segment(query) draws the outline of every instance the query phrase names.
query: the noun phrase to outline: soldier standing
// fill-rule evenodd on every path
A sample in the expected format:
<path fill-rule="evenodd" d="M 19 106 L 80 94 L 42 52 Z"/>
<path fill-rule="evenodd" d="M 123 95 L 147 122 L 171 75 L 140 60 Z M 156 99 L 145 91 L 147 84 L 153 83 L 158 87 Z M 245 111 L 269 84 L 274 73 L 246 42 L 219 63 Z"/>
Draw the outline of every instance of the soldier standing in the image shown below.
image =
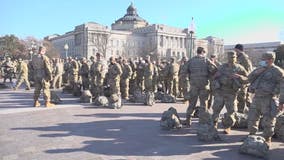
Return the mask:
<path fill-rule="evenodd" d="M 55 61 L 55 66 L 54 71 L 53 71 L 55 76 L 54 77 L 53 81 L 52 88 L 61 88 L 62 82 L 62 77 L 64 68 L 63 70 L 63 64 L 62 64 L 60 59 L 58 57 Z"/>
<path fill-rule="evenodd" d="M 137 75 L 136 78 L 137 86 L 140 92 L 143 92 L 144 88 L 144 69 L 145 61 L 141 58 L 140 58 L 137 65 L 137 69 L 136 71 Z"/>
<path fill-rule="evenodd" d="M 120 78 L 122 74 L 122 71 L 121 67 L 116 61 L 114 57 L 111 57 L 110 60 L 110 64 L 108 69 L 108 73 L 107 84 L 109 85 L 110 89 L 110 95 L 115 94 L 120 94 Z"/>
<path fill-rule="evenodd" d="M 77 85 L 79 84 L 77 84 L 79 79 L 78 75 L 79 71 L 79 65 L 77 61 L 75 59 L 71 58 L 70 60 L 69 75 L 68 73 L 69 77 L 68 75 L 70 85 L 73 91 L 76 92 L 74 91 L 78 89 Z"/>
<path fill-rule="evenodd" d="M 213 81 L 212 76 L 210 79 L 210 90 L 208 103 L 208 107 L 209 109 L 212 105 L 212 103 L 214 92 L 212 87 Z M 216 66 L 218 68 L 222 65 L 220 64 L 222 63 L 218 62 L 216 54 L 212 54 L 210 57 L 210 59 Z"/>
<path fill-rule="evenodd" d="M 186 112 L 186 122 L 185 122 L 189 127 L 191 124 L 191 118 L 193 115 L 196 105 L 198 99 L 198 97 L 200 102 L 201 112 L 207 110 L 207 104 L 209 92 L 209 77 L 215 73 L 217 69 L 216 65 L 211 62 L 207 57 L 206 59 L 206 54 L 204 48 L 198 46 L 197 51 L 197 56 L 196 56 L 192 58 L 188 61 L 188 71 L 190 82 L 189 101 L 189 105 Z"/>
<path fill-rule="evenodd" d="M 187 64 L 187 58 L 185 57 L 184 56 L 181 60 L 181 64 L 180 64 L 178 76 L 179 76 L 179 82 L 180 94 L 182 98 L 183 96 L 185 100 L 188 100 L 188 97 L 187 97 L 189 90 L 189 78 L 187 70 L 188 69 Z"/>
<path fill-rule="evenodd" d="M 89 66 L 87 63 L 87 59 L 85 57 L 83 58 L 82 59 L 82 63 L 79 73 L 81 77 L 82 81 L 83 90 L 85 90 L 89 89 L 89 69 L 90 71 Z"/>
<path fill-rule="evenodd" d="M 150 56 L 147 56 L 145 60 L 144 71 L 144 84 L 145 88 L 144 86 L 146 92 L 153 92 L 153 86 L 152 84 L 154 71 L 154 67 L 152 63 L 151 64 Z"/>
<path fill-rule="evenodd" d="M 129 98 L 129 79 L 131 78 L 132 74 L 132 70 L 130 65 L 128 64 L 126 59 L 122 59 L 121 65 L 122 71 L 123 72 L 121 78 L 120 85 L 122 98 L 126 100 L 130 99 Z"/>
<path fill-rule="evenodd" d="M 35 90 L 34 91 L 34 107 L 39 107 L 40 105 L 38 98 L 39 98 L 41 89 L 43 89 L 43 93 L 45 101 L 45 106 L 47 107 L 51 107 L 55 105 L 51 103 L 50 102 L 50 89 L 49 91 L 50 86 L 50 82 L 52 78 L 52 72 L 50 64 L 49 59 L 45 54 L 46 52 L 46 48 L 42 46 L 39 48 L 38 54 L 33 56 L 32 59 L 32 67 L 34 71 Z"/>
<path fill-rule="evenodd" d="M 172 95 L 176 97 L 177 97 L 178 93 L 178 76 L 179 66 L 176 62 L 176 59 L 172 57 L 168 68 L 169 69 L 168 72 L 168 87 L 166 88 L 169 88 L 169 92 L 168 94 Z"/>
<path fill-rule="evenodd" d="M 237 44 L 234 49 L 237 53 L 237 59 L 238 63 L 242 65 L 246 70 L 249 74 L 252 70 L 252 64 L 248 56 L 244 51 L 244 48 L 242 44 Z M 243 85 L 238 94 L 237 98 L 238 102 L 237 107 L 238 105 L 238 112 L 243 113 L 244 111 L 245 106 L 249 107 L 251 102 L 250 96 L 247 91 L 247 86 L 245 85 Z"/>
<path fill-rule="evenodd" d="M 17 90 L 20 85 L 24 82 L 26 86 L 26 90 L 30 90 L 31 88 L 30 89 L 30 84 L 28 78 L 28 68 L 27 63 L 23 62 L 22 58 L 19 58 L 18 62 L 19 62 L 17 71 L 18 73 L 18 79 L 16 84 L 14 88 L 12 89 Z"/>
<path fill-rule="evenodd" d="M 214 98 L 214 103 L 212 109 L 213 109 L 213 113 L 212 117 L 214 125 L 217 128 L 218 121 L 219 117 L 219 115 L 225 104 L 227 111 L 228 117 L 232 119 L 227 122 L 234 122 L 234 113 L 237 112 L 237 107 L 236 102 L 237 94 L 239 90 L 247 81 L 247 77 L 248 73 L 246 71 L 241 65 L 236 63 L 237 61 L 237 57 L 236 53 L 232 51 L 227 53 L 228 63 L 223 64 L 219 67 L 217 72 L 214 77 L 213 88 L 215 93 Z M 235 125 L 232 123 L 228 124 L 228 126 L 224 126 L 225 128 L 224 133 L 229 134 L 232 126 Z"/>
<path fill-rule="evenodd" d="M 93 62 L 90 69 L 91 81 L 91 92 L 94 97 L 100 96 L 103 95 L 103 85 L 105 77 L 106 72 L 106 68 L 107 68 L 103 62 L 102 58 L 102 54 L 98 52 L 97 54 L 96 52 L 96 63 L 94 60 Z"/>
<path fill-rule="evenodd" d="M 248 119 L 248 129 L 250 135 L 255 135 L 258 129 L 259 123 L 261 116 L 263 117 L 263 136 L 265 139 L 269 147 L 271 144 L 271 138 L 274 133 L 274 129 L 276 121 L 276 115 L 271 111 L 276 110 L 284 110 L 284 87 L 283 83 L 284 77 L 283 70 L 277 66 L 273 64 L 275 59 L 275 55 L 274 52 L 267 52 L 262 55 L 262 61 L 259 62 L 260 67 L 256 68 L 252 73 L 250 73 L 248 77 L 251 84 L 250 89 L 251 92 L 255 93 L 252 103 L 249 110 Z M 279 107 L 276 103 L 276 99 L 280 94 L 279 103 Z"/>
<path fill-rule="evenodd" d="M 12 82 L 12 78 L 14 73 L 14 66 L 13 62 L 12 62 L 10 57 L 7 57 L 5 62 L 4 62 L 2 66 L 4 69 L 3 68 L 4 76 L 4 82 L 5 84 L 7 77 L 10 81 L 10 83 Z"/>

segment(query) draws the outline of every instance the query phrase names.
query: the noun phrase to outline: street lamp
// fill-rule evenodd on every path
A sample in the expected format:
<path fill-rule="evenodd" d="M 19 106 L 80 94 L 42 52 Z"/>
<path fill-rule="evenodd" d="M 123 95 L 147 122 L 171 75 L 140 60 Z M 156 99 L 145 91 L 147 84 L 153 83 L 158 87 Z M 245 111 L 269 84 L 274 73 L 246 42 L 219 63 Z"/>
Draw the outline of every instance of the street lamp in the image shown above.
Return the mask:
<path fill-rule="evenodd" d="M 67 43 L 64 45 L 65 54 L 66 60 L 68 56 L 68 51 L 69 47 Z"/>
<path fill-rule="evenodd" d="M 189 29 L 190 41 L 189 56 L 189 58 L 192 58 L 192 54 L 193 50 L 192 52 L 193 48 L 193 35 L 195 31 L 195 25 L 193 20 L 193 16 L 192 19 Z"/>
<path fill-rule="evenodd" d="M 30 55 L 30 56 L 31 61 L 33 56 L 34 52 L 34 51 L 36 47 L 36 45 L 34 41 L 31 41 Z"/>

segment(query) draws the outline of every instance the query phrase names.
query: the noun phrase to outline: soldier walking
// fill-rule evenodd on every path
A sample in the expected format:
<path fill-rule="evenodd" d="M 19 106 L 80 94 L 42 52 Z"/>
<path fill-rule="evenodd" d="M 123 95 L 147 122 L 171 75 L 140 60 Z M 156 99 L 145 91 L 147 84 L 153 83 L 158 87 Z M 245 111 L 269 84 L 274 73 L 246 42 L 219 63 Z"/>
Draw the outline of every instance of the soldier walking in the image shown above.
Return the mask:
<path fill-rule="evenodd" d="M 18 73 L 18 79 L 14 88 L 12 89 L 17 90 L 20 85 L 24 82 L 26 86 L 26 90 L 30 90 L 31 88 L 30 89 L 30 84 L 28 78 L 28 68 L 27 63 L 23 62 L 22 58 L 19 58 L 18 61 L 19 62 L 17 71 Z"/>

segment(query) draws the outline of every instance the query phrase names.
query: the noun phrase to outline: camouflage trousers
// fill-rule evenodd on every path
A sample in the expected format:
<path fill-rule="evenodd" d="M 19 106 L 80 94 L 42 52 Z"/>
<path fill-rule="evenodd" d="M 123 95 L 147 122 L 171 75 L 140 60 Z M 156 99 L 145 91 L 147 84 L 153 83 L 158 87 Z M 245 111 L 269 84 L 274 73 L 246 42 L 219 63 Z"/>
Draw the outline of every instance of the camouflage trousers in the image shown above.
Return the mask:
<path fill-rule="evenodd" d="M 24 82 L 26 86 L 26 88 L 30 89 L 30 84 L 28 79 L 28 75 L 24 76 L 20 76 L 17 81 L 16 84 L 15 88 L 21 87 L 19 86 Z"/>
<path fill-rule="evenodd" d="M 41 79 L 35 78 L 35 82 L 34 83 L 35 87 L 34 94 L 34 100 L 38 100 L 40 95 L 41 89 L 43 89 L 43 93 L 44 99 L 46 102 L 50 101 L 51 94 L 50 91 L 50 82 L 45 80 L 46 79 Z"/>
<path fill-rule="evenodd" d="M 213 119 L 214 124 L 217 124 L 218 122 L 219 117 L 220 113 L 224 106 L 226 106 L 227 114 L 230 118 L 231 116 L 233 117 L 235 112 L 237 112 L 237 108 L 236 99 L 237 95 L 234 93 L 221 93 L 221 91 L 217 91 L 214 95 L 214 102 L 212 107 L 213 111 L 212 119 Z M 225 128 L 231 127 L 235 124 L 230 124 Z"/>
<path fill-rule="evenodd" d="M 244 108 L 247 106 L 248 107 L 250 107 L 251 100 L 250 95 L 247 91 L 247 87 L 243 88 L 242 87 L 238 93 L 237 98 L 238 102 L 237 104 L 238 112 L 242 113 L 244 112 Z"/>
<path fill-rule="evenodd" d="M 262 115 L 263 117 L 263 136 L 264 138 L 268 138 L 272 136 L 274 133 L 274 129 L 276 121 L 276 118 L 271 116 L 271 108 L 272 96 L 263 96 L 255 95 L 253 99 L 252 103 L 249 110 L 248 119 L 248 129 L 250 134 L 255 135 L 258 130 L 260 119 Z"/>
<path fill-rule="evenodd" d="M 110 79 L 108 82 L 109 87 L 110 85 L 110 95 L 115 94 L 120 94 L 120 80 L 118 79 Z"/>
<path fill-rule="evenodd" d="M 77 82 L 78 82 L 79 78 L 77 74 L 73 74 L 69 75 L 69 81 L 70 85 L 72 88 L 73 89 Z"/>
<path fill-rule="evenodd" d="M 178 82 L 178 77 L 174 77 L 170 79 L 168 85 L 169 92 L 167 92 L 171 95 L 174 95 L 176 97 L 178 94 L 178 86 L 179 80 Z"/>
<path fill-rule="evenodd" d="M 126 79 L 121 79 L 120 84 L 121 95 L 123 99 L 125 99 L 129 98 L 129 79 L 128 78 Z"/>
<path fill-rule="evenodd" d="M 187 77 L 188 76 L 180 76 L 179 79 L 179 90 L 182 97 L 184 97 L 188 94 L 189 90 L 189 81 Z"/>
<path fill-rule="evenodd" d="M 83 76 L 82 77 L 82 82 L 83 90 L 88 90 L 89 88 L 89 77 Z"/>
<path fill-rule="evenodd" d="M 144 84 L 145 87 L 144 87 L 146 91 L 151 92 L 153 92 L 153 88 L 152 77 L 145 77 Z"/>
<path fill-rule="evenodd" d="M 57 74 L 59 75 L 55 75 L 54 80 L 53 78 L 52 88 L 60 88 L 62 84 L 62 74 Z"/>
<path fill-rule="evenodd" d="M 92 78 L 91 79 L 91 85 L 90 83 L 91 87 L 91 92 L 93 96 L 93 97 L 102 96 L 103 94 L 103 84 L 104 78 L 100 77 L 94 77 Z"/>
<path fill-rule="evenodd" d="M 199 97 L 200 104 L 201 109 L 202 107 L 202 111 L 208 110 L 207 109 L 207 104 L 209 93 L 209 88 L 208 86 L 198 87 L 192 84 L 189 93 L 189 105 L 186 112 L 186 118 L 189 119 L 192 117 L 196 107 L 196 104 Z"/>

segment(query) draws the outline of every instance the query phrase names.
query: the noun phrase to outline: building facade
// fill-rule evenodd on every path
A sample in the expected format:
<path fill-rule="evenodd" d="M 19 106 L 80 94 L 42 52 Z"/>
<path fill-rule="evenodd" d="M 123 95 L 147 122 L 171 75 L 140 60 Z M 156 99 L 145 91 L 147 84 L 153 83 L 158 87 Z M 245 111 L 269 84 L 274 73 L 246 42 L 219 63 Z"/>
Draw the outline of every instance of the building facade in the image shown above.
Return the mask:
<path fill-rule="evenodd" d="M 127 9 L 127 13 L 121 18 L 115 21 L 110 28 L 94 22 L 89 22 L 75 27 L 73 31 L 68 32 L 63 35 L 53 35 L 46 37 L 59 51 L 63 58 L 67 56 L 87 57 L 94 56 L 96 52 L 101 52 L 107 59 L 111 56 L 118 56 L 133 57 L 144 56 L 149 54 L 157 58 L 168 58 L 173 56 L 179 59 L 184 56 L 189 57 L 190 49 L 192 49 L 193 57 L 195 54 L 196 48 L 200 46 L 205 48 L 205 50 L 210 54 L 224 54 L 224 43 L 222 39 L 210 36 L 203 39 L 197 39 L 194 34 L 191 36 L 187 28 L 183 29 L 162 24 L 153 24 L 151 25 L 145 20 L 139 16 L 135 7 L 131 4 Z M 64 45 L 68 44 L 68 50 L 64 50 Z M 193 45 L 190 47 L 191 42 Z"/>

